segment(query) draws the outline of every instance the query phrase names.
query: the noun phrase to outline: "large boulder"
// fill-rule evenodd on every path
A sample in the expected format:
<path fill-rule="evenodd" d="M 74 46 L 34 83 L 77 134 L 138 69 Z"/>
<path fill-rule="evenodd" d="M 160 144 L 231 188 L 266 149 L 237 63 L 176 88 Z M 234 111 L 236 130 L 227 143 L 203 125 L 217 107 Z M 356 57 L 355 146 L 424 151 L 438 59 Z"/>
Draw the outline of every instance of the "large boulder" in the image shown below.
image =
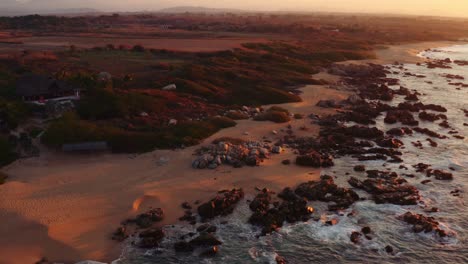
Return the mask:
<path fill-rule="evenodd" d="M 275 231 L 281 227 L 285 221 L 290 223 L 294 223 L 300 221 L 305 221 L 309 219 L 313 209 L 307 206 L 307 202 L 302 198 L 297 196 L 290 188 L 286 188 L 277 196 L 285 200 L 282 202 L 272 202 L 271 192 L 266 189 L 262 190 L 250 204 L 250 209 L 254 212 L 249 219 L 249 223 L 262 227 L 262 235 L 264 235 Z"/>
<path fill-rule="evenodd" d="M 452 173 L 441 170 L 437 170 L 428 169 L 426 173 L 428 177 L 433 176 L 438 180 L 453 180 L 453 175 Z"/>
<path fill-rule="evenodd" d="M 130 222 L 134 222 L 136 224 L 141 228 L 147 228 L 153 225 L 153 223 L 158 222 L 163 220 L 164 216 L 164 211 L 160 208 L 155 208 L 145 213 L 138 215 L 134 220 L 130 220 Z"/>
<path fill-rule="evenodd" d="M 206 246 L 215 246 L 220 245 L 223 243 L 212 234 L 208 233 L 201 233 L 199 236 L 193 239 L 189 242 L 189 244 L 195 247 Z"/>
<path fill-rule="evenodd" d="M 371 170 L 367 171 L 368 179 L 361 181 L 356 178 L 352 177 L 348 180 L 348 183 L 355 188 L 362 189 L 371 194 L 374 201 L 379 204 L 386 203 L 401 205 L 416 205 L 420 199 L 419 191 L 415 187 L 408 184 L 406 180 L 400 177 L 394 172 Z"/>
<path fill-rule="evenodd" d="M 297 157 L 296 158 L 296 164 L 302 166 L 306 166 L 318 168 L 321 167 L 330 167 L 334 165 L 333 160 L 333 158 L 329 155 L 325 154 L 321 154 L 315 151 L 311 151 L 305 155 L 301 155 Z"/>
<path fill-rule="evenodd" d="M 233 189 L 233 190 L 220 193 L 214 198 L 207 202 L 200 205 L 197 210 L 202 219 L 210 219 L 218 216 L 231 214 L 234 209 L 235 205 L 244 197 L 244 193 L 242 189 Z"/>
<path fill-rule="evenodd" d="M 179 241 L 174 244 L 174 248 L 176 252 L 191 252 L 195 249 L 193 245 L 188 242 L 184 241 Z"/>
<path fill-rule="evenodd" d="M 428 217 L 421 214 L 415 214 L 410 212 L 407 212 L 403 215 L 399 216 L 399 219 L 411 225 L 413 225 L 413 231 L 416 233 L 424 232 L 426 233 L 433 232 L 433 231 L 441 237 L 445 237 L 448 235 L 447 232 L 439 227 L 439 223 L 432 217 Z"/>
<path fill-rule="evenodd" d="M 165 235 L 162 229 L 160 228 L 154 228 L 141 232 L 139 235 L 139 240 L 137 244 L 140 248 L 154 248 L 159 246 L 159 244 L 164 237 Z"/>
<path fill-rule="evenodd" d="M 298 196 L 306 198 L 310 201 L 315 201 L 334 202 L 328 206 L 330 210 L 336 210 L 348 208 L 350 206 L 360 198 L 354 191 L 344 188 L 338 187 L 331 176 L 325 175 L 321 177 L 320 181 L 312 181 L 300 184 L 296 189 L 295 192 Z"/>

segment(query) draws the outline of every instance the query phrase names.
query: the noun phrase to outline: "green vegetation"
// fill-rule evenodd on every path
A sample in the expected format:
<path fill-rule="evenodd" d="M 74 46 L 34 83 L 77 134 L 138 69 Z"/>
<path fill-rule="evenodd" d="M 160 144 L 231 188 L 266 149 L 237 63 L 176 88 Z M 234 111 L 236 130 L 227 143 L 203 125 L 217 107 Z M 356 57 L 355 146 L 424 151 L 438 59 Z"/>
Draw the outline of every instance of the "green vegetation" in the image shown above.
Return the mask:
<path fill-rule="evenodd" d="M 156 112 L 162 109 L 164 105 L 159 103 L 157 100 L 151 97 L 136 93 L 127 93 L 121 92 L 119 93 L 112 90 L 98 88 L 89 90 L 87 96 L 78 103 L 77 112 L 81 118 L 91 120 L 99 120 L 115 118 L 122 118 L 128 115 L 134 115 L 143 112 Z"/>
<path fill-rule="evenodd" d="M 158 127 L 154 132 L 137 132 L 129 131 L 106 124 L 98 124 L 84 120 L 80 120 L 75 114 L 69 113 L 51 123 L 48 129 L 41 138 L 43 143 L 52 147 L 60 148 L 64 144 L 91 141 L 107 141 L 111 147 L 113 152 L 121 153 L 146 152 L 158 148 L 169 148 L 178 147 L 184 145 L 193 145 L 199 143 L 199 141 L 215 133 L 221 129 L 235 125 L 234 121 L 228 118 L 222 117 L 217 117 L 209 119 L 205 121 L 191 121 L 181 122 L 174 126 L 170 126 Z"/>
<path fill-rule="evenodd" d="M 10 98 L 8 99 L 14 98 L 15 94 L 15 82 L 16 78 L 14 73 L 9 70 L 8 67 L 4 67 L 0 66 L 0 96 L 4 98 Z"/>
<path fill-rule="evenodd" d="M 303 116 L 305 115 L 296 113 L 295 115 L 294 113 L 294 118 L 297 119 L 302 119 L 305 117 Z"/>
<path fill-rule="evenodd" d="M 254 118 L 254 120 L 259 121 L 271 121 L 277 123 L 285 123 L 290 121 L 290 115 L 289 111 L 283 108 L 277 106 L 273 106 L 263 113 L 258 115 Z"/>
<path fill-rule="evenodd" d="M 5 172 L 0 171 L 0 185 L 4 184 L 6 180 L 8 177 L 9 176 L 4 173 Z"/>
<path fill-rule="evenodd" d="M 43 129 L 39 127 L 32 127 L 28 129 L 28 134 L 30 138 L 37 138 L 43 131 Z"/>
<path fill-rule="evenodd" d="M 233 120 L 227 117 L 215 117 L 208 119 L 208 122 L 219 128 L 225 128 L 234 127 L 236 124 L 237 123 Z"/>
<path fill-rule="evenodd" d="M 17 155 L 14 151 L 14 145 L 9 141 L 7 137 L 3 136 L 0 136 L 0 166 L 4 166 L 9 164 L 16 160 L 17 159 Z"/>
<path fill-rule="evenodd" d="M 289 58 L 284 55 L 275 53 L 275 43 L 264 45 L 272 45 L 272 54 L 267 54 L 254 50 L 237 50 L 229 52 L 220 52 L 201 56 L 191 62 L 177 68 L 172 72 L 173 80 L 181 91 L 205 97 L 210 101 L 227 105 L 259 105 L 301 101 L 300 97 L 289 92 L 288 87 L 313 83 L 309 75 L 318 72 L 315 66 L 307 62 Z M 305 48 L 301 51 L 306 52 Z"/>
<path fill-rule="evenodd" d="M 239 111 L 231 111 L 226 114 L 226 116 L 229 118 L 235 120 L 242 120 L 249 119 L 249 115 L 246 114 Z"/>
<path fill-rule="evenodd" d="M 24 121 L 30 114 L 30 109 L 27 105 L 20 101 L 4 99 L 5 98 L 0 98 L 0 120 L 4 121 L 9 129 L 13 129 L 17 127 L 21 121 Z"/>
<path fill-rule="evenodd" d="M 0 118 L 6 126 L 5 134 L 27 118 L 31 110 L 21 102 L 15 101 L 15 82 L 17 77 L 26 71 L 46 74 L 55 73 L 56 78 L 67 81 L 85 90 L 75 113 L 69 113 L 51 123 L 41 139 L 48 145 L 59 148 L 64 143 L 101 140 L 107 141 L 115 152 L 141 152 L 159 148 L 168 148 L 194 144 L 223 128 L 236 125 L 234 120 L 250 118 L 241 112 L 228 112 L 225 117 L 206 118 L 201 121 L 190 121 L 209 116 L 215 116 L 242 105 L 256 106 L 301 101 L 301 97 L 293 92 L 296 87 L 307 84 L 324 84 L 323 80 L 313 80 L 310 76 L 334 62 L 373 58 L 372 49 L 378 44 L 389 44 L 401 42 L 458 38 L 468 34 L 467 22 L 436 19 L 333 15 L 281 15 L 267 16 L 258 14 L 206 15 L 131 15 L 112 15 L 71 17 L 42 16 L 0 17 L 0 29 L 8 34 L 26 29 L 34 38 L 40 36 L 64 37 L 51 32 L 63 32 L 94 35 L 97 40 L 101 35 L 106 42 L 96 41 L 101 47 L 84 50 L 79 42 L 71 44 L 69 51 L 51 52 L 53 60 L 43 60 L 48 57 L 32 51 L 14 55 L 11 60 L 4 59 L 0 63 Z M 182 40 L 187 37 L 206 40 L 220 37 L 219 32 L 223 32 L 223 37 L 246 37 L 246 41 L 253 39 L 255 43 L 247 43 L 236 49 L 214 52 L 185 52 L 151 49 L 149 39 L 161 37 L 159 30 L 153 31 L 157 26 L 169 24 L 179 30 L 163 32 L 164 37 Z M 254 119 L 281 123 L 290 121 L 290 112 L 279 107 L 272 107 Z M 0 145 L 5 161 L 14 156 L 10 142 L 3 140 Z M 126 34 L 143 39 L 148 47 L 126 43 Z M 96 74 L 102 71 L 110 72 L 113 80 L 99 81 Z M 176 84 L 177 90 L 165 91 L 160 88 L 170 84 Z M 178 121 L 176 126 L 166 125 L 171 118 Z M 31 130 L 30 135 L 36 137 L 40 130 Z M 271 39 L 267 42 L 256 42 L 260 38 Z M 296 120 L 304 117 L 299 114 L 294 114 Z"/>

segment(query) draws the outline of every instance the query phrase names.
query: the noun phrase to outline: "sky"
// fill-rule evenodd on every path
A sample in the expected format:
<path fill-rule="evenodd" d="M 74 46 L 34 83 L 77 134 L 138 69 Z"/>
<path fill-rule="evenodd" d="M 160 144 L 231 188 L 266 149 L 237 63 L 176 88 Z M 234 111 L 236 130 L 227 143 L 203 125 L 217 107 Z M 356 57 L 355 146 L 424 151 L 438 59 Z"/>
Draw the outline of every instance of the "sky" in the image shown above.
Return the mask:
<path fill-rule="evenodd" d="M 236 1 L 228 0 L 119 0 L 0 0 L 0 8 L 5 7 L 9 7 L 29 9 L 55 9 L 78 8 L 92 8 L 104 11 L 127 11 L 156 10 L 169 7 L 180 6 L 197 6 L 221 8 L 232 8 L 248 10 L 281 11 L 326 11 L 376 13 L 396 13 L 426 15 L 451 16 L 468 17 L 468 0 L 238 0 Z"/>

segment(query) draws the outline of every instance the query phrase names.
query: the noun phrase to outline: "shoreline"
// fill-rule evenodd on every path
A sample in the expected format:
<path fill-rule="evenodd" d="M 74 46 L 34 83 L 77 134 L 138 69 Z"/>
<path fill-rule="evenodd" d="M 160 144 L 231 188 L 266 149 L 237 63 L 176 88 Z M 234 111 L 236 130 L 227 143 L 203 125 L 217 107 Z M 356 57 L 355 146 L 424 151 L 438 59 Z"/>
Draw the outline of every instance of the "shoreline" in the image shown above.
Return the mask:
<path fill-rule="evenodd" d="M 375 64 L 392 64 L 395 62 L 413 64 L 424 62 L 426 61 L 426 59 L 418 56 L 419 53 L 428 49 L 440 48 L 449 46 L 460 45 L 468 44 L 468 40 L 463 39 L 456 41 L 434 41 L 413 43 L 409 43 L 397 45 L 388 45 L 382 46 L 375 50 L 376 55 L 376 59 L 372 59 L 356 61 L 352 60 L 343 62 L 341 63 L 347 64 L 351 63 L 360 64 L 374 63 Z"/>
<path fill-rule="evenodd" d="M 241 187 L 248 193 L 253 192 L 254 187 L 266 187 L 273 190 L 299 182 L 318 178 L 321 170 L 292 166 L 283 166 L 280 161 L 294 157 L 290 150 L 283 154 L 276 155 L 262 163 L 261 168 L 234 169 L 230 167 L 222 166 L 216 170 L 195 170 L 191 168 L 192 154 L 200 145 L 180 150 L 158 150 L 140 155 L 101 155 L 98 161 L 92 156 L 46 154 L 38 158 L 18 161 L 4 169 L 12 177 L 0 190 L 0 194 L 5 200 L 0 205 L 0 214 L 9 227 L 0 227 L 0 246 L 9 253 L 2 257 L 11 263 L 33 263 L 44 256 L 54 261 L 76 259 L 94 259 L 105 261 L 116 259 L 120 253 L 120 245 L 110 239 L 110 235 L 122 220 L 144 211 L 150 206 L 164 208 L 166 216 L 162 224 L 174 223 L 184 213 L 180 205 L 183 201 L 207 200 L 220 189 Z M 467 42 L 424 42 L 412 44 L 407 44 L 376 50 L 377 60 L 349 61 L 343 63 L 370 63 L 386 64 L 395 62 L 414 63 L 425 60 L 415 56 L 421 51 L 430 48 L 459 44 Z M 319 100 L 334 99 L 346 99 L 351 93 L 321 86 L 307 86 L 302 89 L 303 102 L 280 105 L 293 113 L 310 114 L 308 113 L 325 114 L 335 111 L 316 107 L 315 103 Z M 225 129 L 204 140 L 201 145 L 223 136 L 239 137 L 245 139 L 259 140 L 265 135 L 274 140 L 276 136 L 271 134 L 271 130 L 279 130 L 287 125 L 247 120 L 238 121 L 237 127 Z M 302 135 L 298 128 L 305 124 L 309 128 L 308 135 L 318 134 L 319 126 L 310 125 L 307 119 L 290 121 L 296 133 Z M 156 164 L 162 158 L 169 159 L 168 163 L 163 165 Z M 317 78 L 332 78 L 327 74 L 321 73 Z M 288 178 L 281 177 L 284 173 L 288 173 Z M 178 197 L 178 193 L 184 193 L 183 198 Z M 248 132 L 248 136 L 242 134 Z"/>

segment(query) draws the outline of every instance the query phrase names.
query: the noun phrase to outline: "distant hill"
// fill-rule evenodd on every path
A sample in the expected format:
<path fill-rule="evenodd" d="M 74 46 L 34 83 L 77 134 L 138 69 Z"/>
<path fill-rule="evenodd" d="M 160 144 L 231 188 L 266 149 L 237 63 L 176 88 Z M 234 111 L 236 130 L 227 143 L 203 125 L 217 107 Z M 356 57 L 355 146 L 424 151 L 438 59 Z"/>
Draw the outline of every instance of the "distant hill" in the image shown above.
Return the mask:
<path fill-rule="evenodd" d="M 95 9 L 89 8 L 81 8 L 59 9 L 38 9 L 26 8 L 6 7 L 4 8 L 0 6 L 0 16 L 18 16 L 35 14 L 44 15 L 70 15 L 89 14 L 93 14 L 101 12 Z"/>
<path fill-rule="evenodd" d="M 97 13 L 101 12 L 100 10 L 89 8 L 70 8 L 68 9 L 58 9 L 48 10 L 44 10 L 39 14 L 74 14 L 93 13 Z"/>
<path fill-rule="evenodd" d="M 247 12 L 247 11 L 239 9 L 235 9 L 217 8 L 211 8 L 196 6 L 177 6 L 179 7 L 174 7 L 162 9 L 157 12 L 170 13 L 187 13 L 185 12 L 192 13 L 236 13 Z"/>
<path fill-rule="evenodd" d="M 79 1 L 76 5 L 70 5 L 71 2 L 66 2 L 62 0 L 32 0 L 25 2 L 26 1 L 6 0 L 0 0 L 0 16 L 14 16 L 36 14 L 47 15 L 45 14 L 58 15 L 78 14 L 89 13 L 95 13 L 100 11 L 93 8 L 88 8 L 80 7 Z"/>

